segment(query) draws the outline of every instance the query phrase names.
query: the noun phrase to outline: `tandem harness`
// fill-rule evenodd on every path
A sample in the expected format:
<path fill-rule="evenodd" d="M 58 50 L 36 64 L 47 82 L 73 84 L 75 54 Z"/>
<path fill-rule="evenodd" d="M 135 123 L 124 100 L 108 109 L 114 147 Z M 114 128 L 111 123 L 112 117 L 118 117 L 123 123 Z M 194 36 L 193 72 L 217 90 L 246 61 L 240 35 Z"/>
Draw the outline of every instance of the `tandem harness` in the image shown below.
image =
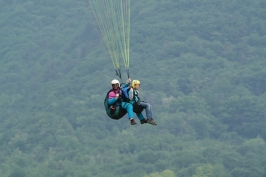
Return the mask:
<path fill-rule="evenodd" d="M 111 118 L 117 120 L 121 119 L 127 112 L 126 110 L 122 108 L 122 101 L 120 97 L 114 104 L 110 105 L 108 104 L 109 94 L 109 93 L 113 91 L 114 90 L 109 90 L 107 94 L 104 101 L 104 104 L 107 115 Z"/>
<path fill-rule="evenodd" d="M 120 119 L 127 113 L 126 109 L 122 108 L 123 95 L 123 90 L 122 93 L 122 98 L 119 98 L 114 104 L 110 105 L 108 104 L 109 94 L 109 93 L 113 91 L 114 90 L 109 90 L 107 94 L 104 101 L 104 104 L 107 115 L 111 118 L 115 120 L 119 120 Z M 135 102 L 133 105 L 133 112 L 137 113 L 137 114 L 142 112 L 143 111 L 143 107 L 139 104 L 141 102 Z M 128 102 L 129 103 L 128 101 L 124 101 L 124 102 Z"/>

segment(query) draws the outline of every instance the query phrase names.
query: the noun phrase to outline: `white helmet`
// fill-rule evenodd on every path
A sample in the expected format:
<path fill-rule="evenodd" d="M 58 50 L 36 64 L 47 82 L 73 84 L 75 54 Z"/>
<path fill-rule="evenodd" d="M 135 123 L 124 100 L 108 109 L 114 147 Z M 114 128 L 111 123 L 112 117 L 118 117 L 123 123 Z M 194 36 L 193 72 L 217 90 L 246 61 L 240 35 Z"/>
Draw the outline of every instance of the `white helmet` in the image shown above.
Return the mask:
<path fill-rule="evenodd" d="M 115 79 L 111 81 L 111 84 L 120 84 L 118 80 Z"/>

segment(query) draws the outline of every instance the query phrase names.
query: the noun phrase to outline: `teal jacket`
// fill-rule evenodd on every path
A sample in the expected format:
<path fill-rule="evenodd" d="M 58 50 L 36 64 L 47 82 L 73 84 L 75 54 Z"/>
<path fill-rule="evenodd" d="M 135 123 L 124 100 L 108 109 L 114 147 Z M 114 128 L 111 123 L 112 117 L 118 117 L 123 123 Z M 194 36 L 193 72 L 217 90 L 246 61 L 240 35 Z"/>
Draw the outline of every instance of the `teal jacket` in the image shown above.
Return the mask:
<path fill-rule="evenodd" d="M 140 100 L 138 96 L 138 91 L 132 88 L 129 90 L 129 97 L 130 101 L 129 102 L 133 104 L 133 103 L 141 101 Z"/>

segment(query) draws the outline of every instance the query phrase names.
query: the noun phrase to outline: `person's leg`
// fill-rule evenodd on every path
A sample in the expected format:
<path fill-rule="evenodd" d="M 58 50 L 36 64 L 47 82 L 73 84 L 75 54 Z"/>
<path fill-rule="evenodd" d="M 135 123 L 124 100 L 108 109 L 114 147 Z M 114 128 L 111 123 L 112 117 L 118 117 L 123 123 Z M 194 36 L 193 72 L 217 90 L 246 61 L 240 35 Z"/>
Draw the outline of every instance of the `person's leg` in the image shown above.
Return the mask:
<path fill-rule="evenodd" d="M 157 124 L 152 117 L 152 106 L 148 103 L 144 102 L 140 102 L 140 105 L 145 109 L 147 118 L 147 123 L 154 125 L 158 125 Z"/>
<path fill-rule="evenodd" d="M 140 105 L 145 109 L 147 118 L 150 119 L 148 118 L 152 118 L 152 106 L 148 103 L 144 102 L 140 102 Z"/>
<path fill-rule="evenodd" d="M 128 114 L 128 117 L 129 119 L 134 118 L 133 108 L 132 104 L 126 102 L 122 102 L 122 108 L 126 109 Z"/>
<path fill-rule="evenodd" d="M 133 107 L 132 104 L 126 102 L 122 102 L 122 108 L 126 109 L 128 114 L 128 117 L 131 123 L 131 125 L 135 125 L 136 123 L 134 119 Z"/>
<path fill-rule="evenodd" d="M 142 113 L 136 113 L 136 114 L 139 119 L 141 124 L 143 124 L 147 123 L 147 121 L 144 117 Z"/>
<path fill-rule="evenodd" d="M 139 119 L 139 120 L 143 120 L 144 118 L 143 114 L 141 113 L 136 113 L 136 114 Z"/>

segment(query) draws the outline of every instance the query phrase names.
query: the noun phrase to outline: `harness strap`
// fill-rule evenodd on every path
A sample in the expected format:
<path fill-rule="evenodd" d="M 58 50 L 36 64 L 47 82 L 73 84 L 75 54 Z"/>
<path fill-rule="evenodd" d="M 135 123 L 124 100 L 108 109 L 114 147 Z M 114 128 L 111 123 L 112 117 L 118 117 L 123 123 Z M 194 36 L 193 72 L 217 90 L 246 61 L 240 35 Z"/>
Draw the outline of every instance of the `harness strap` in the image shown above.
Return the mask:
<path fill-rule="evenodd" d="M 129 69 L 131 68 L 127 68 L 126 70 L 128 78 L 130 78 Z"/>
<path fill-rule="evenodd" d="M 119 77 L 122 82 L 123 82 L 122 78 L 121 71 L 120 69 L 116 69 L 115 71 L 117 76 Z M 127 77 L 130 78 L 130 71 L 129 73 L 130 68 L 126 68 Z"/>
<path fill-rule="evenodd" d="M 116 69 L 115 72 L 116 70 L 116 74 L 120 79 L 122 82 L 122 78 L 120 69 Z"/>
<path fill-rule="evenodd" d="M 135 102 L 140 102 L 140 98 L 138 96 L 137 92 L 133 87 L 133 95 Z M 137 97 L 138 100 L 136 100 Z"/>

